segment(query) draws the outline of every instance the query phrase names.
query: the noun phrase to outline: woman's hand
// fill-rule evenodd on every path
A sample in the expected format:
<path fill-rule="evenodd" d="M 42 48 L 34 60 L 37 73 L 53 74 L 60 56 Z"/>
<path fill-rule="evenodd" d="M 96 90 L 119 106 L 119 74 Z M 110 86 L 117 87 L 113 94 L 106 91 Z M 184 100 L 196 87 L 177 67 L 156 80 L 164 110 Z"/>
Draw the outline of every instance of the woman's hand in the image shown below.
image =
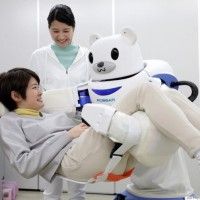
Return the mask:
<path fill-rule="evenodd" d="M 85 124 L 83 123 L 79 123 L 81 124 L 77 125 L 69 130 L 68 132 L 69 136 L 73 138 L 73 139 L 78 137 L 89 127 Z"/>

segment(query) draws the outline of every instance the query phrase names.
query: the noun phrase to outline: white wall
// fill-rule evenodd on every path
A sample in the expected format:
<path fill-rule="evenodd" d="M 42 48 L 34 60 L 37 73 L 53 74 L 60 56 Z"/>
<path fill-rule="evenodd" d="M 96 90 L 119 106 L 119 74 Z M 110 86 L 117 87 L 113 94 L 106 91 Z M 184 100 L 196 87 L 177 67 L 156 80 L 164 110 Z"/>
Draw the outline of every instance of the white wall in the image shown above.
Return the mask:
<path fill-rule="evenodd" d="M 112 33 L 111 8 L 111 0 L 103 0 L 99 1 L 95 0 L 83 0 L 85 1 L 77 0 L 41 0 L 39 6 L 40 4 L 40 30 L 39 28 L 40 44 L 38 45 L 42 46 L 47 44 L 51 41 L 50 36 L 48 32 L 47 21 L 46 19 L 48 15 L 50 8 L 54 5 L 59 3 L 63 3 L 71 7 L 74 13 L 76 21 L 76 25 L 74 38 L 74 42 L 80 44 L 80 45 L 88 47 L 89 43 L 89 36 L 93 33 L 98 33 L 104 35 L 108 35 Z"/>
<path fill-rule="evenodd" d="M 143 54 L 144 59 L 162 59 L 168 61 L 173 67 L 176 73 L 180 79 L 184 79 L 191 80 L 198 84 L 199 76 L 198 69 L 198 9 L 197 0 L 133 0 L 116 0 L 116 32 L 126 25 L 132 26 L 138 36 L 138 38 Z"/>
<path fill-rule="evenodd" d="M 0 53 L 1 57 L 0 62 L 1 72 L 4 68 L 18 66 L 24 66 L 29 63 L 30 55 L 36 47 L 36 18 L 36 1 L 28 0 L 9 0 L 5 1 L 0 1 L 0 22 L 1 26 L 0 37 Z"/>

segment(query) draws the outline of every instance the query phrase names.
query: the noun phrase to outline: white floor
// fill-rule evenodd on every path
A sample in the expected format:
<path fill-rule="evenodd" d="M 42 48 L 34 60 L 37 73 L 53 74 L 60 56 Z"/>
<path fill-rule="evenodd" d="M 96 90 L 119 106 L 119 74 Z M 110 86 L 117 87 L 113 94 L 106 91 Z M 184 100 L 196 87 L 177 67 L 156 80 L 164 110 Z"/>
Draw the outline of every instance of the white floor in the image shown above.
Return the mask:
<path fill-rule="evenodd" d="M 40 200 L 44 199 L 42 197 L 42 192 L 36 191 L 19 191 L 17 195 L 17 200 Z M 94 194 L 87 194 L 86 197 L 87 200 L 112 200 L 114 199 L 114 195 L 110 195 Z M 67 193 L 63 193 L 62 196 L 61 200 L 67 200 Z"/>

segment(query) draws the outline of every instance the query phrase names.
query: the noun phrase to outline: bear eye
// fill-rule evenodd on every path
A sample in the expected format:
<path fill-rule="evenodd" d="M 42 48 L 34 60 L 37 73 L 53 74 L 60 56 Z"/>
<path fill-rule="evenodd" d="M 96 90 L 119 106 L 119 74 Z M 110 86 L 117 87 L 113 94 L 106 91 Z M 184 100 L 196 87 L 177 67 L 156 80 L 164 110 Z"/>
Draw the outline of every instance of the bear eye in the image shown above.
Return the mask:
<path fill-rule="evenodd" d="M 119 56 L 119 52 L 117 48 L 113 48 L 111 52 L 111 56 L 113 60 L 117 60 L 117 59 Z"/>
<path fill-rule="evenodd" d="M 90 52 L 88 56 L 89 60 L 92 65 L 93 62 L 93 54 Z"/>

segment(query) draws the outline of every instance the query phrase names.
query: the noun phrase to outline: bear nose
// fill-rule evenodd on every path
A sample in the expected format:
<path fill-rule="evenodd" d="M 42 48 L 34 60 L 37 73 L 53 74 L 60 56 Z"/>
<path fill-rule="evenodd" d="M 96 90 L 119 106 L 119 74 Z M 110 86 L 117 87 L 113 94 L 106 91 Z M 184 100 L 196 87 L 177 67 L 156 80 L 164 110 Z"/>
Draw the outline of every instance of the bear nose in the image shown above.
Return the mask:
<path fill-rule="evenodd" d="M 104 62 L 100 62 L 96 65 L 101 68 L 102 67 L 104 66 Z"/>

